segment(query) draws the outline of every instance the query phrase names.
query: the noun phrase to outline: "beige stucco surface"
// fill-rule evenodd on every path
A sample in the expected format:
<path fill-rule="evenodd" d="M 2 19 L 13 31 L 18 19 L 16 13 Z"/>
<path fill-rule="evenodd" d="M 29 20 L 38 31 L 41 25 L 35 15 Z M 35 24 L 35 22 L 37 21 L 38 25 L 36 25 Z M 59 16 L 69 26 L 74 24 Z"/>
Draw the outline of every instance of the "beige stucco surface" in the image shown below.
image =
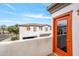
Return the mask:
<path fill-rule="evenodd" d="M 44 56 L 50 54 L 52 50 L 52 46 L 51 48 L 52 44 L 51 37 L 49 37 L 45 38 L 33 39 L 24 40 L 20 41 L 22 40 L 11 42 L 1 42 L 0 45 L 0 56 Z"/>

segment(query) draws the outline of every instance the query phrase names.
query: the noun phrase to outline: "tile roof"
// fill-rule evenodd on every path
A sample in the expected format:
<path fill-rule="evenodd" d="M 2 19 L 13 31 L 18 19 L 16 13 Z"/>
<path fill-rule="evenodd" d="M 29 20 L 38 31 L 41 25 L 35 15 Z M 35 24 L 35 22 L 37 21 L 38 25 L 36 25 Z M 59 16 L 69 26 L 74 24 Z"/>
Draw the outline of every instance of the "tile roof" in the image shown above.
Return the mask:
<path fill-rule="evenodd" d="M 41 24 L 33 23 L 29 23 L 27 24 L 23 24 L 18 26 L 50 26 L 52 25 L 45 24 Z"/>

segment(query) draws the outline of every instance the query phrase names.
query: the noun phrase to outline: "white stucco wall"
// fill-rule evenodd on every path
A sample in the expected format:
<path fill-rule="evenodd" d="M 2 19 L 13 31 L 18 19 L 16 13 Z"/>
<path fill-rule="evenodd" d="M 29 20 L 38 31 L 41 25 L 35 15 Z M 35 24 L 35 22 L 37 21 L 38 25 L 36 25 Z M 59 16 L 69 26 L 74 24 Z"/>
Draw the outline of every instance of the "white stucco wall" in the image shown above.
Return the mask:
<path fill-rule="evenodd" d="M 79 56 L 79 15 L 77 15 L 77 11 L 79 8 L 79 4 L 74 4 L 76 3 L 70 5 L 66 7 L 65 7 L 62 9 L 52 14 L 52 18 L 53 17 L 60 15 L 69 11 L 73 11 L 72 14 L 72 43 L 73 55 L 75 56 Z"/>
<path fill-rule="evenodd" d="M 30 27 L 30 31 L 27 31 L 26 27 L 19 27 L 19 36 L 21 41 L 23 37 L 34 36 L 38 36 L 36 35 L 40 32 L 33 32 L 33 27 Z M 38 31 L 38 28 L 37 29 Z"/>
<path fill-rule="evenodd" d="M 51 37 L 44 37 L 46 38 L 42 38 L 36 39 L 38 38 L 34 39 L 26 40 L 19 41 L 21 40 L 16 41 L 6 42 L 0 42 L 0 56 L 43 56 L 48 55 L 52 52 L 52 48 L 51 50 L 52 46 L 51 48 L 52 44 Z"/>
<path fill-rule="evenodd" d="M 29 32 L 28 30 L 27 32 L 26 27 L 24 27 L 20 26 L 19 29 L 19 39 L 22 40 L 23 40 L 23 37 L 35 36 L 39 37 L 40 34 L 44 34 L 51 33 L 50 27 L 47 26 L 43 26 L 45 27 L 42 27 L 42 31 L 38 28 L 40 27 L 36 27 L 36 32 L 33 31 L 33 27 L 32 26 Z M 47 27 L 48 29 L 48 31 L 45 31 L 45 28 Z"/>

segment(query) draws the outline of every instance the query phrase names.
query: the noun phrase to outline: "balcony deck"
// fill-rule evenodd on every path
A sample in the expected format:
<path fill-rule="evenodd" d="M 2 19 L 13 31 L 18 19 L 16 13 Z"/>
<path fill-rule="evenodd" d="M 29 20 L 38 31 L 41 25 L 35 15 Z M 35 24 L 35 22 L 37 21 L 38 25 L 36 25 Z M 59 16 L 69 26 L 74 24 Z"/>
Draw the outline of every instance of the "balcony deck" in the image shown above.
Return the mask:
<path fill-rule="evenodd" d="M 57 56 L 53 53 L 52 53 L 47 56 Z"/>
<path fill-rule="evenodd" d="M 50 53 L 52 53 L 52 41 L 51 37 L 42 37 L 40 38 L 31 39 L 29 40 L 30 39 L 22 40 L 12 41 L 4 42 L 0 42 L 0 56 L 45 56 L 50 55 L 48 54 L 54 55 Z"/>

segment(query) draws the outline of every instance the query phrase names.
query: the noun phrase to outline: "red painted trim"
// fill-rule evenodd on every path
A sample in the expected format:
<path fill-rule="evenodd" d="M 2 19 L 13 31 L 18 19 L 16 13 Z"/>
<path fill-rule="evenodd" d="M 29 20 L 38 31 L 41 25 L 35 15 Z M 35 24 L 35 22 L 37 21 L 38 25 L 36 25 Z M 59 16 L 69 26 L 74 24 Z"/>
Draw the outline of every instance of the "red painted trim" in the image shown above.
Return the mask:
<path fill-rule="evenodd" d="M 72 54 L 72 12 L 68 12 L 66 13 L 65 13 L 61 15 L 54 17 L 53 26 L 53 51 L 59 55 L 64 56 L 71 56 Z M 57 47 L 57 35 L 56 37 L 57 33 L 57 22 L 58 20 L 56 19 L 64 20 L 62 19 L 67 18 L 67 52 L 65 52 L 61 50 L 58 48 Z"/>

